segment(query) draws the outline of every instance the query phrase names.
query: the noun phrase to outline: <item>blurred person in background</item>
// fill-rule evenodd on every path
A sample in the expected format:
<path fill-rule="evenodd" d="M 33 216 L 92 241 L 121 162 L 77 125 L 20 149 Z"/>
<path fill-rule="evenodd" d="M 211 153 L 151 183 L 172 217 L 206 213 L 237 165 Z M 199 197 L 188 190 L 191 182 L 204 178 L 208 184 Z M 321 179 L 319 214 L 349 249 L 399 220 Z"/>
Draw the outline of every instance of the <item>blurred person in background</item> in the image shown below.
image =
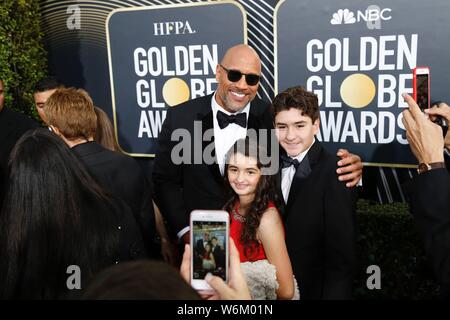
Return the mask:
<path fill-rule="evenodd" d="M 35 86 L 34 93 L 33 95 L 36 109 L 42 121 L 47 125 L 47 118 L 45 114 L 44 107 L 46 102 L 51 95 L 58 89 L 65 87 L 62 83 L 58 78 L 52 76 L 41 79 Z"/>
<path fill-rule="evenodd" d="M 112 124 L 108 116 L 100 107 L 94 106 L 94 110 L 97 117 L 97 127 L 95 132 L 94 139 L 97 143 L 108 149 L 112 151 L 121 152 L 119 146 L 115 137 L 114 129 Z"/>
<path fill-rule="evenodd" d="M 111 151 L 94 141 L 97 124 L 97 118 L 92 100 L 87 92 L 81 89 L 69 88 L 62 88 L 57 90 L 50 96 L 45 105 L 45 111 L 49 126 L 74 152 L 86 167 L 88 171 L 101 187 L 107 192 L 124 201 L 131 209 L 143 235 L 147 250 L 153 257 L 154 251 L 152 247 L 155 236 L 155 221 L 151 188 L 141 168 L 133 158 L 122 153 Z"/>
<path fill-rule="evenodd" d="M 185 282 L 177 270 L 163 262 L 159 261 L 142 261 L 142 260 L 119 264 L 103 270 L 100 274 L 96 275 L 83 296 L 83 299 L 92 300 L 199 300 L 201 299 L 197 292 Z"/>
<path fill-rule="evenodd" d="M 46 129 L 36 129 L 23 135 L 11 153 L 6 194 L 0 218 L 0 297 L 6 299 L 63 299 L 76 296 L 82 292 L 78 290 L 70 291 L 67 285 L 68 277 L 67 268 L 72 265 L 78 266 L 81 273 L 81 289 L 85 288 L 93 274 L 108 266 L 124 261 L 147 257 L 142 237 L 129 207 L 121 200 L 107 195 L 88 173 L 84 166 L 66 144 L 53 133 Z"/>
<path fill-rule="evenodd" d="M 37 128 L 39 124 L 23 114 L 10 109 L 4 106 L 5 96 L 5 85 L 2 79 L 0 79 L 0 206 L 1 208 L 2 197 L 4 194 L 3 187 L 4 189 L 4 178 L 6 175 L 7 164 L 10 153 L 17 141 L 27 130 Z"/>
<path fill-rule="evenodd" d="M 419 162 L 418 174 L 413 180 L 410 187 L 410 202 L 411 210 L 428 256 L 440 286 L 440 292 L 441 298 L 450 299 L 450 176 L 444 161 L 444 146 L 448 149 L 448 139 L 444 137 L 442 127 L 432 122 L 419 108 L 413 98 L 404 93 L 404 98 L 410 107 L 403 112 L 403 120 L 406 130 L 406 135 L 412 151 Z M 425 112 L 431 115 L 439 115 L 450 121 L 450 110 L 446 104 L 440 103 L 439 105 Z"/>
<path fill-rule="evenodd" d="M 122 153 L 115 137 L 114 127 L 107 114 L 100 108 L 94 105 L 94 110 L 97 117 L 97 126 L 93 140 L 105 148 L 115 152 Z M 163 259 L 170 264 L 175 266 L 177 263 L 177 253 L 176 246 L 172 244 L 172 243 L 165 227 L 164 221 L 159 209 L 153 201 L 153 207 L 155 216 L 156 230 L 159 236 L 161 249 L 161 254 Z"/>

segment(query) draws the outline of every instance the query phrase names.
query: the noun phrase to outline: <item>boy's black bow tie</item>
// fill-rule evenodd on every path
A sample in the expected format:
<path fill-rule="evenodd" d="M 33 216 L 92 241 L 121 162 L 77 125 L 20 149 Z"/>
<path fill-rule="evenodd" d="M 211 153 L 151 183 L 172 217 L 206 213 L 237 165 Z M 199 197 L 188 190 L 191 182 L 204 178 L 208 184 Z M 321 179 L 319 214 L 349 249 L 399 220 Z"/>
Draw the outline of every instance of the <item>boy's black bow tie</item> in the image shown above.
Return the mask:
<path fill-rule="evenodd" d="M 290 157 L 285 155 L 281 155 L 282 164 L 282 168 L 287 168 L 293 165 L 294 165 L 295 169 L 297 170 L 297 169 L 300 164 L 300 162 L 296 159 L 294 159 Z"/>

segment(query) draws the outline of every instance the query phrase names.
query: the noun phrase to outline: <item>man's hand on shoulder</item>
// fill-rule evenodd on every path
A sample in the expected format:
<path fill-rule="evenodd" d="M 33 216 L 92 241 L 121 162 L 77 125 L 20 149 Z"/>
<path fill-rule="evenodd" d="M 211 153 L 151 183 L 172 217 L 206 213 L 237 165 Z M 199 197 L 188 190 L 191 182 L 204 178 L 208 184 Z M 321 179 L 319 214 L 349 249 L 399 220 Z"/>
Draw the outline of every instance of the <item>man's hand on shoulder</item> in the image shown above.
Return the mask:
<path fill-rule="evenodd" d="M 352 187 L 356 186 L 362 177 L 362 173 L 363 165 L 359 156 L 354 154 L 349 153 L 349 151 L 345 149 L 338 149 L 337 156 L 341 158 L 337 163 L 339 167 L 336 171 L 339 176 L 339 180 L 346 182 L 346 187 Z"/>

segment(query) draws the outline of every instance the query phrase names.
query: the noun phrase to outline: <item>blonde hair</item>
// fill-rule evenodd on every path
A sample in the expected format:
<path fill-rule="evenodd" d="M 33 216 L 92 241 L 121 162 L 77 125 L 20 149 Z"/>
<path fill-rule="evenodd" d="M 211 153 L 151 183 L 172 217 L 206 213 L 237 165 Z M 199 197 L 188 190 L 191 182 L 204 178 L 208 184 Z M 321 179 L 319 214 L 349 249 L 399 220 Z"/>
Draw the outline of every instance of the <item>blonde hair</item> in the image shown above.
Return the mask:
<path fill-rule="evenodd" d="M 64 136 L 67 139 L 71 140 L 79 138 L 89 139 L 95 135 L 97 124 L 97 117 L 95 113 L 92 99 L 85 90 L 73 88 L 60 88 L 53 93 L 45 103 L 45 113 L 48 119 L 48 124 L 56 126 Z"/>

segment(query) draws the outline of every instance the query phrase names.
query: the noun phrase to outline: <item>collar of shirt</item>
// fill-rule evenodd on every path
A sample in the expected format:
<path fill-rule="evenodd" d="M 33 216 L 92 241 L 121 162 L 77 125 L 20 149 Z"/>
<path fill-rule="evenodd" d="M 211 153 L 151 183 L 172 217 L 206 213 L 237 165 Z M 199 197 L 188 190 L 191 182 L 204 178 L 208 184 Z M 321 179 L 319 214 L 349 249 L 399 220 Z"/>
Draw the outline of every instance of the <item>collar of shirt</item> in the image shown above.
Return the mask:
<path fill-rule="evenodd" d="M 227 111 L 217 103 L 216 98 L 216 93 L 214 93 L 211 102 L 211 106 L 213 114 L 213 120 L 214 138 L 216 157 L 219 168 L 222 175 L 224 174 L 225 161 L 225 157 L 227 152 L 238 139 L 246 138 L 245 137 L 247 133 L 247 129 L 233 123 L 222 129 L 219 126 L 217 118 L 217 113 L 219 110 L 223 112 L 228 115 L 232 115 L 233 113 Z M 245 112 L 247 116 L 247 124 L 248 120 L 250 108 L 250 101 L 244 108 L 234 114 L 236 114 Z"/>
<path fill-rule="evenodd" d="M 294 166 L 289 166 L 291 167 L 284 168 L 282 169 L 281 178 L 281 187 L 284 200 L 287 205 L 291 184 L 296 171 Z M 297 159 L 300 163 L 304 158 L 309 150 L 315 142 L 315 138 L 310 146 L 307 149 L 296 156 L 290 158 Z"/>
<path fill-rule="evenodd" d="M 311 144 L 307 149 L 296 156 L 294 157 L 290 157 L 293 159 L 297 159 L 300 164 L 301 162 L 304 158 L 312 146 L 315 142 L 315 137 L 313 141 Z M 283 169 L 287 169 L 289 168 L 285 168 Z"/>

